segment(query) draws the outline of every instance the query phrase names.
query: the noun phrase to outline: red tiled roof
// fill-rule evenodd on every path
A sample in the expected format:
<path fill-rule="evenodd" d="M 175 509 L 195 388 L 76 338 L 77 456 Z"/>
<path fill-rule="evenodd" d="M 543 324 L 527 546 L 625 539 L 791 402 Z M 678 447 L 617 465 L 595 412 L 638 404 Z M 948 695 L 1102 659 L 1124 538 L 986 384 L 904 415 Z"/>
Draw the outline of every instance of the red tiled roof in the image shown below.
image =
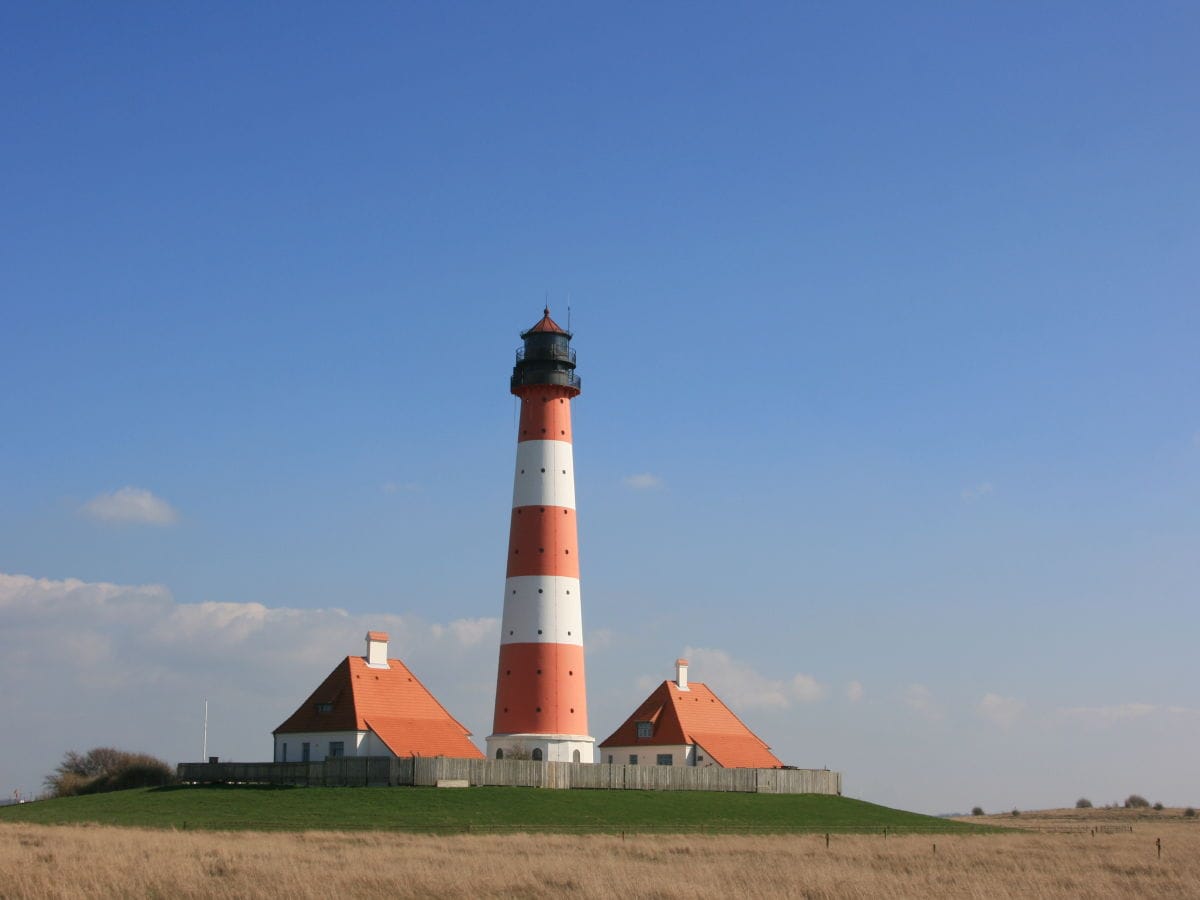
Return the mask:
<path fill-rule="evenodd" d="M 373 730 L 399 756 L 414 755 L 483 758 L 483 754 L 469 741 L 470 731 L 458 723 L 399 659 L 389 659 L 387 669 L 369 667 L 362 657 L 352 656 L 343 660 L 297 710 L 274 733 L 283 733 Z M 318 710 L 327 706 L 328 712 Z"/>
<path fill-rule="evenodd" d="M 372 716 L 367 721 L 369 728 L 377 734 L 395 755 L 400 757 L 419 756 L 445 756 L 459 758 L 483 758 L 483 754 L 471 742 L 460 725 L 452 719 L 437 720 L 379 717 Z"/>
<path fill-rule="evenodd" d="M 554 322 L 550 315 L 548 306 L 544 311 L 544 316 L 539 322 L 525 332 L 524 334 L 548 332 L 565 334 L 566 332 Z"/>
<path fill-rule="evenodd" d="M 687 691 L 680 690 L 674 681 L 664 681 L 613 734 L 601 743 L 600 747 L 662 746 L 666 745 L 697 744 L 704 748 L 710 758 L 723 767 L 775 768 L 784 765 L 770 750 L 769 746 L 759 738 L 703 683 L 690 682 Z M 637 722 L 654 723 L 653 737 L 638 739 Z"/>
<path fill-rule="evenodd" d="M 784 764 L 770 751 L 769 747 L 752 733 L 748 731 L 742 735 L 736 735 L 712 733 L 692 733 L 691 737 L 698 746 L 704 750 L 707 756 L 725 768 L 776 768 Z"/>

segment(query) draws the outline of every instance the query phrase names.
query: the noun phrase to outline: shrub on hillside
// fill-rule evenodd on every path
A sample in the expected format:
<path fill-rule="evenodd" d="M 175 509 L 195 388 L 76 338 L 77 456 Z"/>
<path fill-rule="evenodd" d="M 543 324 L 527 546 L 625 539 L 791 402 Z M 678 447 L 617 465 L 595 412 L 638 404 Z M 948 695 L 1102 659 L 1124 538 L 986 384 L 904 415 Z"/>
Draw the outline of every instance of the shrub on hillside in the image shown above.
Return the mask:
<path fill-rule="evenodd" d="M 1088 809 L 1093 808 L 1092 802 L 1086 798 L 1079 798 L 1075 804 L 1075 808 L 1080 809 Z"/>
<path fill-rule="evenodd" d="M 1143 797 L 1136 794 L 1131 794 L 1125 801 L 1124 806 L 1129 809 L 1136 808 L 1148 808 L 1151 804 Z"/>
<path fill-rule="evenodd" d="M 1187 807 L 1183 812 L 1182 816 L 1189 818 L 1195 818 L 1197 814 L 1195 809 L 1191 807 Z"/>
<path fill-rule="evenodd" d="M 1011 813 L 1012 816 L 1020 816 L 1021 814 L 1019 810 L 1020 809 L 1014 808 Z"/>
<path fill-rule="evenodd" d="M 92 749 L 83 755 L 69 750 L 53 773 L 46 777 L 44 784 L 52 796 L 61 797 L 171 784 L 174 780 L 174 772 L 169 763 L 144 753 L 134 753 L 106 747 Z"/>
<path fill-rule="evenodd" d="M 91 782 L 92 778 L 73 771 L 69 771 L 49 776 L 45 779 L 44 784 L 51 796 L 74 796 L 82 793 Z"/>
<path fill-rule="evenodd" d="M 1157 811 L 1161 811 L 1164 809 L 1164 805 L 1160 802 L 1155 802 L 1153 805 L 1153 809 Z"/>
<path fill-rule="evenodd" d="M 972 809 L 972 816 L 980 816 L 984 815 L 984 811 L 982 807 L 976 806 Z"/>

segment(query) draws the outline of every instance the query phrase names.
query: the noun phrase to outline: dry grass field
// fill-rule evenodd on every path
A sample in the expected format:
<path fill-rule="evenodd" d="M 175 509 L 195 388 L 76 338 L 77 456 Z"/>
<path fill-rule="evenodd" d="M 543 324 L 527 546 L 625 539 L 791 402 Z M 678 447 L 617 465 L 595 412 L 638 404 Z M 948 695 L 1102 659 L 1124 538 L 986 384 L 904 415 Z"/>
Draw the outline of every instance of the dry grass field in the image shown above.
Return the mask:
<path fill-rule="evenodd" d="M 1012 828 L 1043 831 L 1089 831 L 1093 828 L 1112 830 L 1132 828 L 1154 834 L 1165 828 L 1186 827 L 1200 829 L 1200 819 L 1188 819 L 1183 816 L 1184 808 L 1168 808 L 1160 811 L 1149 808 L 1128 808 L 1102 807 L 1085 809 L 1065 808 L 1024 811 L 1018 816 L 1013 816 L 1011 811 L 982 816 L 958 816 L 958 821 Z"/>
<path fill-rule="evenodd" d="M 824 836 L 561 836 L 533 835 L 440 837 L 382 832 L 338 833 L 185 832 L 94 826 L 0 825 L 0 898 L 168 897 L 172 898 L 481 897 L 773 897 L 836 898 L 923 897 L 988 898 L 1087 897 L 1200 897 L 1200 825 L 1177 817 L 1120 833 L 1041 833 L 1030 831 L 986 835 L 833 836 L 827 849 Z M 1155 838 L 1164 842 L 1162 859 L 1156 857 Z"/>

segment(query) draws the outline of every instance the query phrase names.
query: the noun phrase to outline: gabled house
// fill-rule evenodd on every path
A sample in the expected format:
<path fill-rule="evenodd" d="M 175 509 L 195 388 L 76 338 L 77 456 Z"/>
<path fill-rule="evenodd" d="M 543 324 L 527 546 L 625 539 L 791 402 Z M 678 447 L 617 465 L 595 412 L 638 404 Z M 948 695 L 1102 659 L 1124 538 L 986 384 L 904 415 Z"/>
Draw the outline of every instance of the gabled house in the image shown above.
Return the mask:
<path fill-rule="evenodd" d="M 471 733 L 450 714 L 400 660 L 387 658 L 388 634 L 370 631 L 367 635 L 367 655 L 346 657 L 292 715 L 273 732 L 275 762 L 314 761 L 341 756 L 441 756 L 461 758 L 484 758 L 469 738 Z"/>
<path fill-rule="evenodd" d="M 622 765 L 715 766 L 725 768 L 778 768 L 784 765 L 771 751 L 768 745 L 757 736 L 703 683 L 688 683 L 688 660 L 676 660 L 676 680 L 663 682 L 616 731 L 599 745 L 601 762 Z"/>

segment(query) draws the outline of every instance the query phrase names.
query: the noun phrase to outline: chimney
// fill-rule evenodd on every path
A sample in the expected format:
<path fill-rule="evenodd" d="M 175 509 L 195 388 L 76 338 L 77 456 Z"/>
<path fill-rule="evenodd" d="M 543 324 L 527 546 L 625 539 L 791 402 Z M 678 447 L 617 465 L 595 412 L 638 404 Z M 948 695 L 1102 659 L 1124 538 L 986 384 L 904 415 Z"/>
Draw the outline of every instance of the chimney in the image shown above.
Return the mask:
<path fill-rule="evenodd" d="M 688 660 L 680 658 L 676 660 L 676 683 L 679 690 L 684 691 L 689 690 L 687 677 L 688 673 Z"/>
<path fill-rule="evenodd" d="M 369 667 L 382 668 L 388 668 L 388 643 L 389 637 L 387 633 L 373 631 L 366 634 L 367 645 L 366 662 Z"/>

